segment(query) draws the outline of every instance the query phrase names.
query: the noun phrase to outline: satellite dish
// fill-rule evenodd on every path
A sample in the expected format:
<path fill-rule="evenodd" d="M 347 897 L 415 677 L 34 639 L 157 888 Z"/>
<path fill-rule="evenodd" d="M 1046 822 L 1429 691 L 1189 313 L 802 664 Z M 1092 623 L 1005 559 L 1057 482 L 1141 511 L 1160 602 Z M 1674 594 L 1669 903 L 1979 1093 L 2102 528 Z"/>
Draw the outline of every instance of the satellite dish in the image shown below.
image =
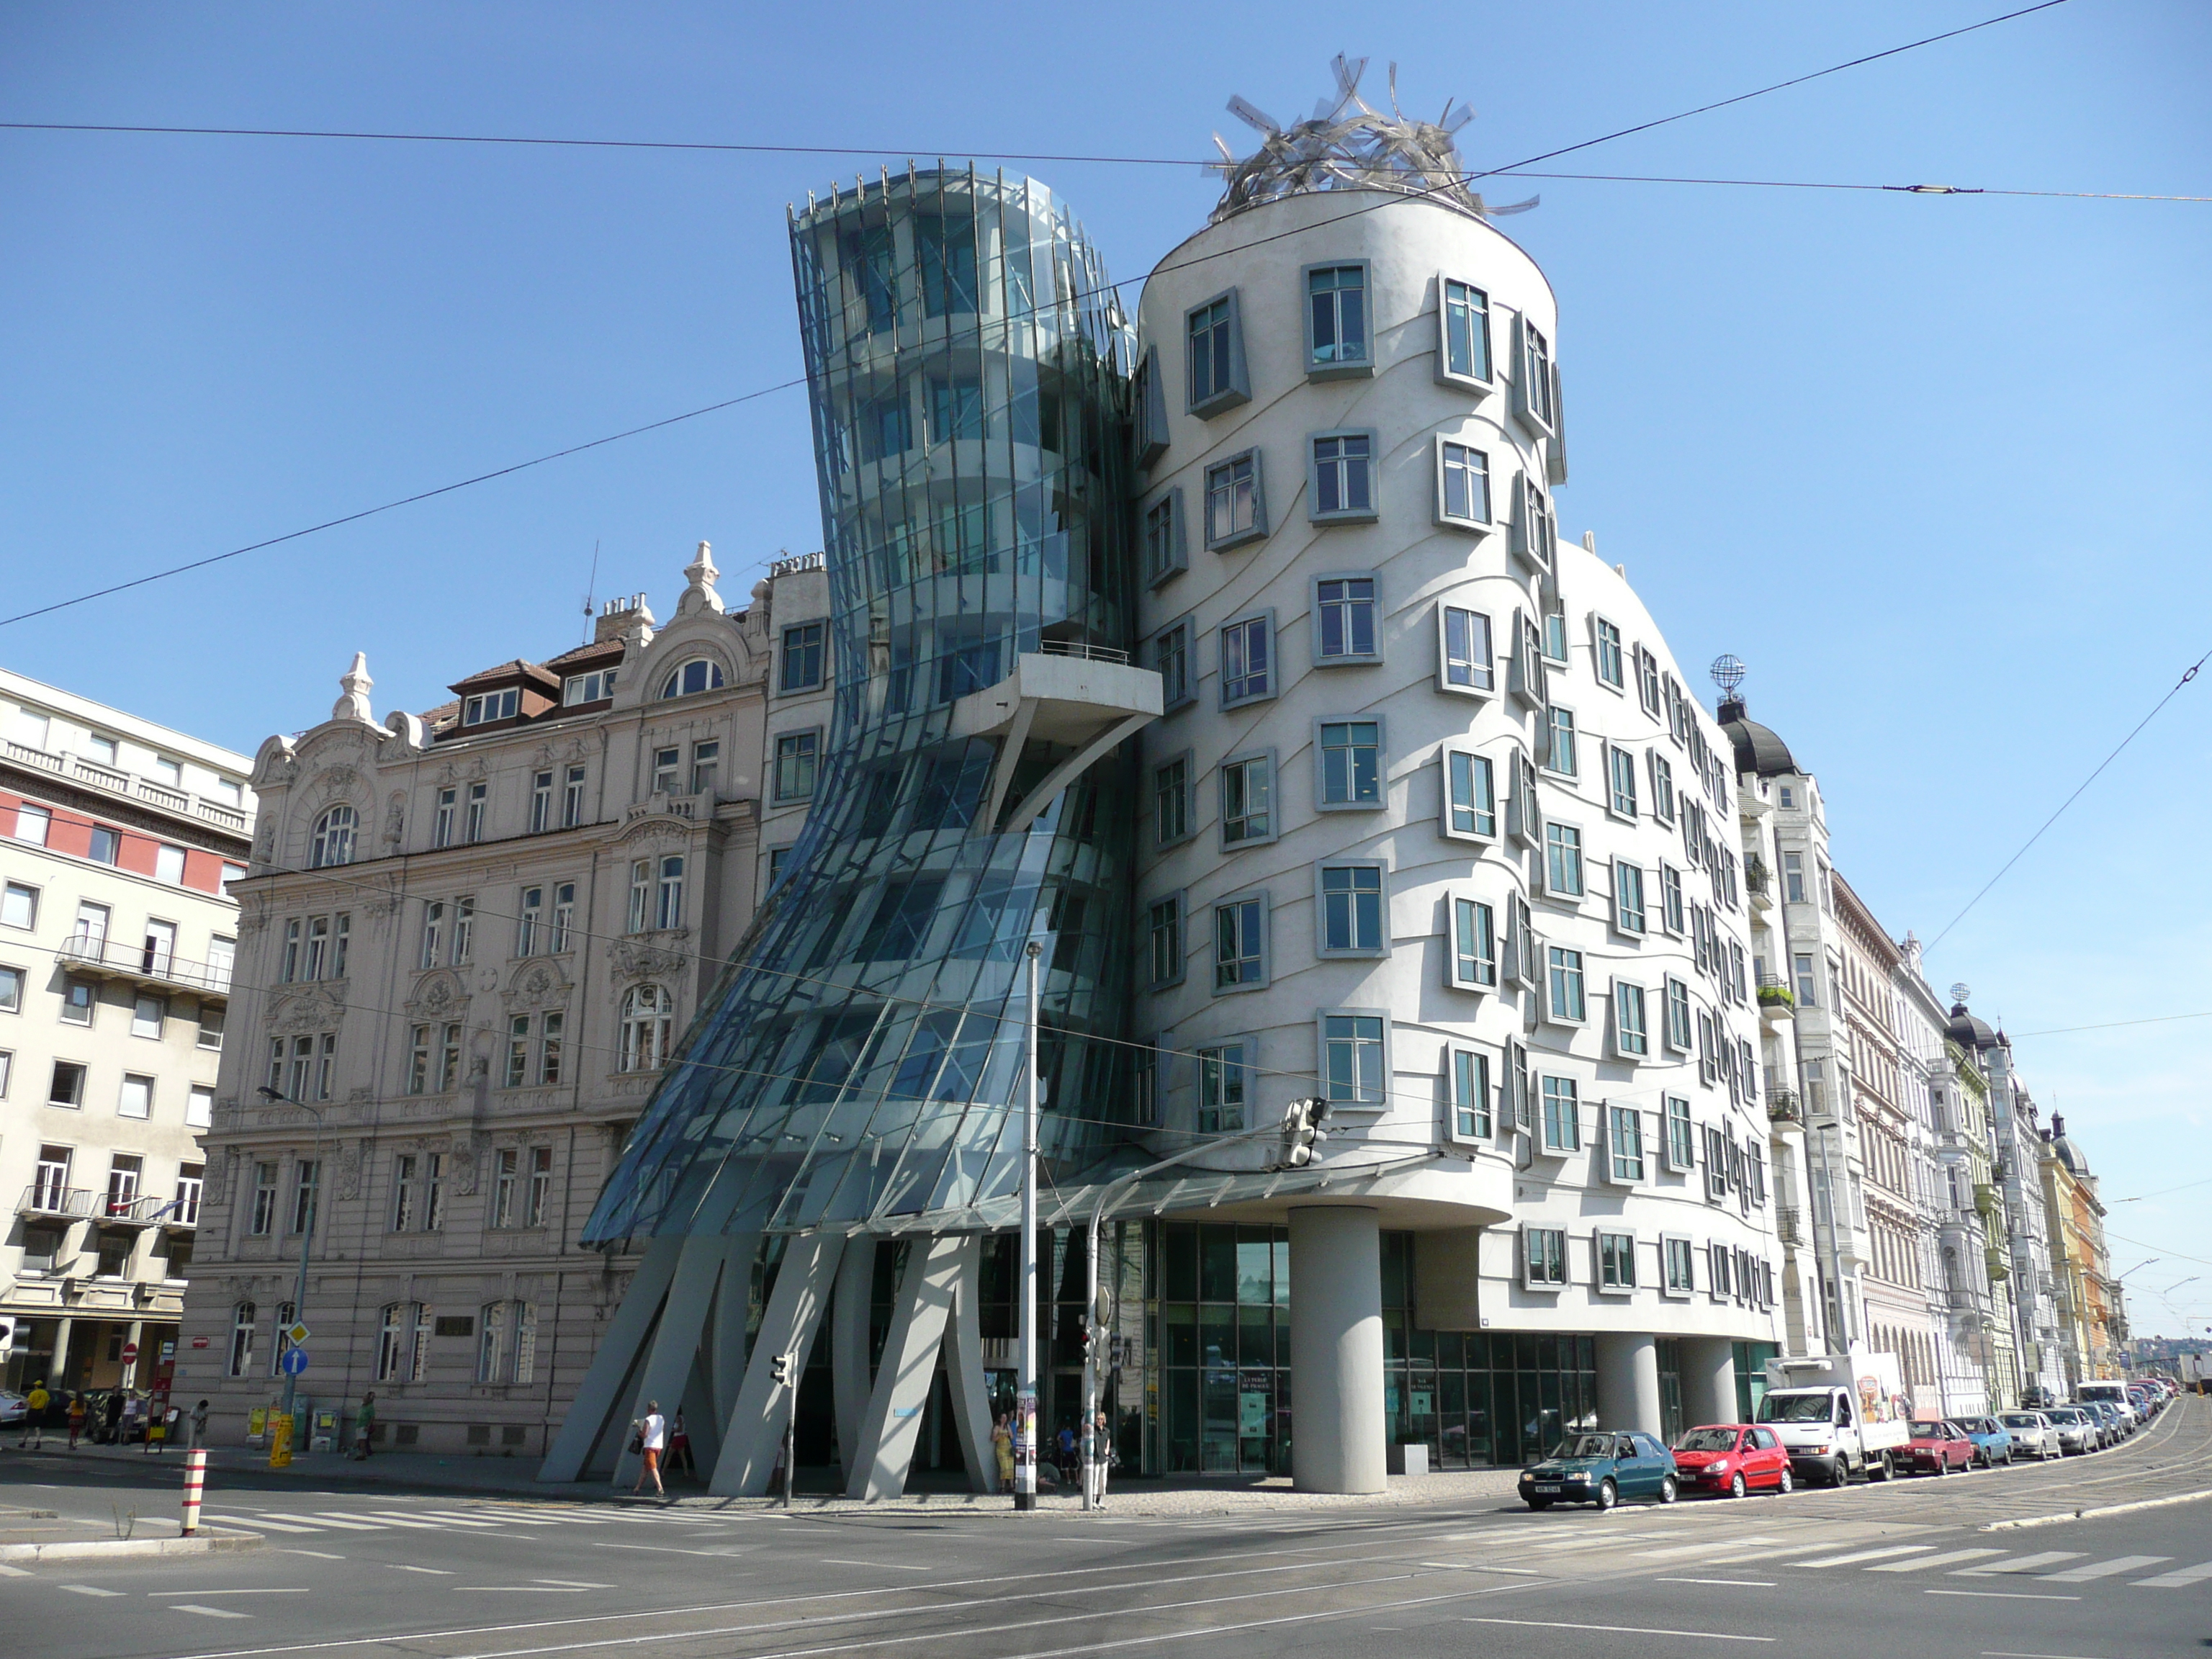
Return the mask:
<path fill-rule="evenodd" d="M 1968 1001 L 1970 997 L 1970 988 L 1966 982 L 1954 982 L 1949 988 L 1949 994 L 1954 1002 L 1963 1005 Z"/>
<path fill-rule="evenodd" d="M 1734 654 L 1725 653 L 1714 660 L 1710 671 L 1711 678 L 1721 690 L 1725 696 L 1733 697 L 1747 674 L 1745 665 Z"/>

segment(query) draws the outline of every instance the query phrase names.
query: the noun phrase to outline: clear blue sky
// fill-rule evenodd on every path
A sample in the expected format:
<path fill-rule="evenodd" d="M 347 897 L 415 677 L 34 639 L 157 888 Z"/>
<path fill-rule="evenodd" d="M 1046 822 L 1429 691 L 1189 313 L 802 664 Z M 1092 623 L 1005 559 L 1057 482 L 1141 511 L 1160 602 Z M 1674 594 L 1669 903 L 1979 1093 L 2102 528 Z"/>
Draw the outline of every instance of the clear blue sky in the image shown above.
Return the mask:
<path fill-rule="evenodd" d="M 1824 781 L 1838 860 L 1891 929 L 1930 938 L 2212 640 L 2207 551 L 2212 206 L 1543 181 L 1498 181 L 1492 199 L 1545 198 L 1510 224 L 1558 289 L 1575 463 L 1559 516 L 1628 568 L 1686 664 L 1738 653 L 1752 708 Z M 7 613 L 791 378 L 799 372 L 783 205 L 883 157 L 720 156 L 0 132 L 0 599 Z M 1800 7 L 1658 1 L 1362 8 L 1356 35 L 1310 3 L 1079 7 L 71 4 L 32 3 L 0 11 L 0 115 L 13 119 L 490 132 L 864 145 L 927 160 L 992 149 L 1204 157 L 1216 129 L 1244 149 L 1230 94 L 1291 118 L 1325 92 L 1334 52 L 1397 61 L 1409 108 L 1470 100 L 1469 161 L 1492 166 L 1996 14 L 2000 0 Z M 465 672 L 572 642 L 595 542 L 601 595 L 646 589 L 665 611 L 693 542 L 710 538 L 740 600 L 763 559 L 820 541 L 804 403 L 790 393 L 0 634 L 8 665 L 241 749 L 324 717 L 351 651 L 368 652 L 380 707 L 429 708 Z M 1571 157 L 1571 171 L 2212 195 L 2212 13 L 2196 0 L 2075 0 L 2062 8 Z M 2181 696 L 1936 954 L 1929 974 L 2018 1033 L 2212 1009 L 2203 869 L 2212 672 Z M 2139 1332 L 2212 1324 L 2210 1019 L 2019 1041 L 2026 1075 L 2064 1114 L 2114 1200 L 2196 1180 L 2197 1189 L 2112 1208 L 2118 1263 L 2163 1258 L 2130 1279 Z M 1040 163 L 1125 278 L 1136 276 L 1200 222 L 1216 191 L 1194 169 Z"/>

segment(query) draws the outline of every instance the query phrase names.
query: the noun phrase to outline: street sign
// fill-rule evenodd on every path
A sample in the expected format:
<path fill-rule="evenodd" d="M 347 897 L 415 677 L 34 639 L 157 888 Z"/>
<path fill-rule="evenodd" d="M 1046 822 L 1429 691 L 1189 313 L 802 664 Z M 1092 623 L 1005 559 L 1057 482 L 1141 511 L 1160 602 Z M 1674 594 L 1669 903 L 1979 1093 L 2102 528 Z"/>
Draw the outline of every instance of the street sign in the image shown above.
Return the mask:
<path fill-rule="evenodd" d="M 309 1356 L 304 1348 L 295 1346 L 287 1350 L 278 1361 L 278 1368 L 283 1374 L 295 1377 L 303 1374 L 308 1367 Z"/>
<path fill-rule="evenodd" d="M 312 1332 L 301 1322 L 296 1322 L 282 1333 L 294 1346 L 304 1345 L 309 1339 Z"/>
<path fill-rule="evenodd" d="M 126 1364 L 135 1363 L 139 1354 L 139 1349 L 136 1342 L 125 1342 L 120 1352 L 121 1361 Z"/>
<path fill-rule="evenodd" d="M 204 1336 L 198 1336 L 192 1339 L 191 1344 L 191 1348 L 195 1350 L 204 1350 L 208 1348 L 210 1345 L 209 1337 Z"/>

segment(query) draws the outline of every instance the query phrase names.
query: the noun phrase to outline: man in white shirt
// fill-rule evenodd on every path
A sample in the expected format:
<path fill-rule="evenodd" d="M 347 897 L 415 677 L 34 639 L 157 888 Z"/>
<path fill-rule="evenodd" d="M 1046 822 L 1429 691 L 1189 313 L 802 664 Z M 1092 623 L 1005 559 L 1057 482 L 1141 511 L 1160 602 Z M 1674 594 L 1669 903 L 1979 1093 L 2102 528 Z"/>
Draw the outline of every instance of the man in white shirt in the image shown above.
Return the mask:
<path fill-rule="evenodd" d="M 646 1479 L 649 1476 L 655 1486 L 657 1495 L 665 1496 L 659 1471 L 659 1467 L 666 1436 L 666 1422 L 656 1401 L 647 1401 L 647 1415 L 635 1426 L 643 1465 L 634 1492 L 641 1491 Z"/>

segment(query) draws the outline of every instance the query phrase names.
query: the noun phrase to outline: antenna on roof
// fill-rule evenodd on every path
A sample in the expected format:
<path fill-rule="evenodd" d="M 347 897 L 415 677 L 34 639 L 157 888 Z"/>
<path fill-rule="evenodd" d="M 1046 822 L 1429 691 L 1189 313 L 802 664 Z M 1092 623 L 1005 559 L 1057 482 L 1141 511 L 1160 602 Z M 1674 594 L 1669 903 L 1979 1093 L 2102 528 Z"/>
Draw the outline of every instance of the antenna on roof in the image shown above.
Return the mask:
<path fill-rule="evenodd" d="M 587 580 L 587 591 L 582 601 L 582 610 L 585 619 L 584 643 L 591 643 L 595 614 L 594 597 L 596 583 L 596 568 L 599 553 L 599 541 L 595 538 L 590 575 Z"/>

